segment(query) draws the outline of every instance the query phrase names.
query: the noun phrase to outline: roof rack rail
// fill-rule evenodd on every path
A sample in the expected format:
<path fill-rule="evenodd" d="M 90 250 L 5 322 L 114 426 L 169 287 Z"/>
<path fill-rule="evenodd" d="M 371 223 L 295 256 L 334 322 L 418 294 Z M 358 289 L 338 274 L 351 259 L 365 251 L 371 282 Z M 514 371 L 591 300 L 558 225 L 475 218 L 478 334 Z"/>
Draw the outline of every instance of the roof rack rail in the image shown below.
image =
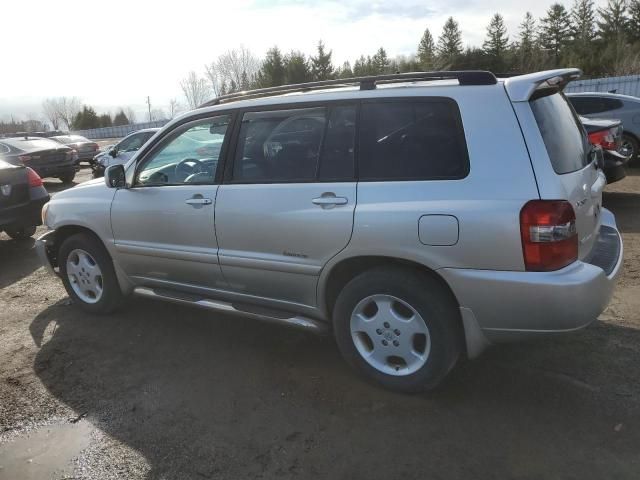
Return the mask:
<path fill-rule="evenodd" d="M 234 101 L 258 98 L 279 94 L 310 91 L 329 88 L 337 88 L 347 86 L 359 85 L 360 90 L 370 90 L 375 89 L 377 84 L 406 82 L 411 81 L 437 80 L 446 79 L 457 79 L 461 85 L 492 85 L 497 83 L 496 75 L 488 71 L 474 70 L 467 71 L 446 71 L 414 72 L 346 78 L 278 86 L 244 91 L 222 95 L 202 104 L 198 108 L 212 106 Z"/>

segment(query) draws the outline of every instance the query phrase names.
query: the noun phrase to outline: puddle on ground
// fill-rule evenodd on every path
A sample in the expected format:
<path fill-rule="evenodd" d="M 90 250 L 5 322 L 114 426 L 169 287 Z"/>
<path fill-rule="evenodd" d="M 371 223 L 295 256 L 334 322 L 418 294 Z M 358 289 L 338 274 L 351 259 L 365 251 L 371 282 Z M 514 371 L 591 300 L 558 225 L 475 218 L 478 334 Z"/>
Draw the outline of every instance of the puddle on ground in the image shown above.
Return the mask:
<path fill-rule="evenodd" d="M 30 432 L 12 441 L 0 445 L 0 480 L 37 480 L 63 477 L 72 473 L 73 468 L 72 459 L 78 456 L 80 452 L 89 446 L 92 429 L 89 423 L 85 421 L 81 421 L 75 424 L 57 424 L 45 426 Z"/>

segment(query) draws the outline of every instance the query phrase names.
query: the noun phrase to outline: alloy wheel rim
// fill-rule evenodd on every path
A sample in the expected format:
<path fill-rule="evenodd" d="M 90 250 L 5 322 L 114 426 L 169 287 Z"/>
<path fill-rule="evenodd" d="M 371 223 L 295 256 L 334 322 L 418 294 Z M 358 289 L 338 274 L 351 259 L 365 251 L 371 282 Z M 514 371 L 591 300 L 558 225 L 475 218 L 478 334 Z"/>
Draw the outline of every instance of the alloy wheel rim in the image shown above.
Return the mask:
<path fill-rule="evenodd" d="M 629 141 L 623 141 L 618 151 L 621 155 L 629 157 L 633 155 L 635 152 L 634 153 L 634 148 L 631 142 Z"/>
<path fill-rule="evenodd" d="M 81 249 L 75 249 L 68 255 L 66 263 L 66 272 L 71 286 L 76 295 L 85 303 L 93 304 L 98 302 L 101 298 L 103 294 L 103 278 L 101 270 L 98 264 L 92 256 L 87 252 Z"/>
<path fill-rule="evenodd" d="M 395 376 L 405 376 L 416 372 L 427 363 L 431 348 L 431 340 L 429 330 L 422 316 L 407 302 L 391 295 L 378 294 L 366 297 L 357 304 L 352 313 L 350 321 L 351 337 L 358 352 L 367 363 L 375 369 L 383 373 Z"/>

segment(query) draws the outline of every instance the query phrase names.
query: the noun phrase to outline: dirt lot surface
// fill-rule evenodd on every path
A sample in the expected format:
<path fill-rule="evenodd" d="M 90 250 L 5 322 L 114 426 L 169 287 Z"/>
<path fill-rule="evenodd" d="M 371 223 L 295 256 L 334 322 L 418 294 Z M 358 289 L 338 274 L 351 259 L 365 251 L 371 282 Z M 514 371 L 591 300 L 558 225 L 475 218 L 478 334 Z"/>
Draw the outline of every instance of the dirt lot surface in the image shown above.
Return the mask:
<path fill-rule="evenodd" d="M 88 316 L 69 303 L 61 283 L 41 269 L 31 241 L 17 243 L 0 234 L 0 479 L 52 478 L 57 479 L 160 478 L 164 479 L 319 478 L 350 479 L 639 479 L 640 467 L 640 170 L 609 188 L 604 202 L 616 215 L 625 240 L 624 271 L 612 303 L 595 324 L 579 333 L 542 342 L 495 346 L 478 360 L 460 365 L 438 393 L 418 396 L 397 395 L 370 385 L 348 369 L 332 340 L 230 316 L 134 298 L 121 313 L 106 317 Z M 55 179 L 47 185 L 52 192 L 61 187 Z M 78 180 L 89 176 L 84 170 Z"/>

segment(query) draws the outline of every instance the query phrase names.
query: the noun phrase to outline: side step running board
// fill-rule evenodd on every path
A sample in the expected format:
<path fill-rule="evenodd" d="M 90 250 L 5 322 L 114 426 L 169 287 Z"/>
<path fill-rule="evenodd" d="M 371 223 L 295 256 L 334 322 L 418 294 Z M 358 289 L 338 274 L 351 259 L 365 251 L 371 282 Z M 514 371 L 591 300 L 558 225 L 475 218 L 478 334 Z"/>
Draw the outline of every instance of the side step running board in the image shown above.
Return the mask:
<path fill-rule="evenodd" d="M 163 289 L 156 289 L 144 287 L 135 287 L 134 294 L 145 297 L 150 298 L 169 301 L 175 303 L 194 306 L 227 313 L 238 314 L 248 317 L 301 329 L 321 335 L 329 333 L 328 323 L 306 317 L 298 316 L 291 316 L 291 313 L 278 311 L 271 311 L 265 308 L 253 307 L 247 305 L 246 309 L 242 306 L 222 301 L 199 297 L 179 292 L 170 291 Z"/>

